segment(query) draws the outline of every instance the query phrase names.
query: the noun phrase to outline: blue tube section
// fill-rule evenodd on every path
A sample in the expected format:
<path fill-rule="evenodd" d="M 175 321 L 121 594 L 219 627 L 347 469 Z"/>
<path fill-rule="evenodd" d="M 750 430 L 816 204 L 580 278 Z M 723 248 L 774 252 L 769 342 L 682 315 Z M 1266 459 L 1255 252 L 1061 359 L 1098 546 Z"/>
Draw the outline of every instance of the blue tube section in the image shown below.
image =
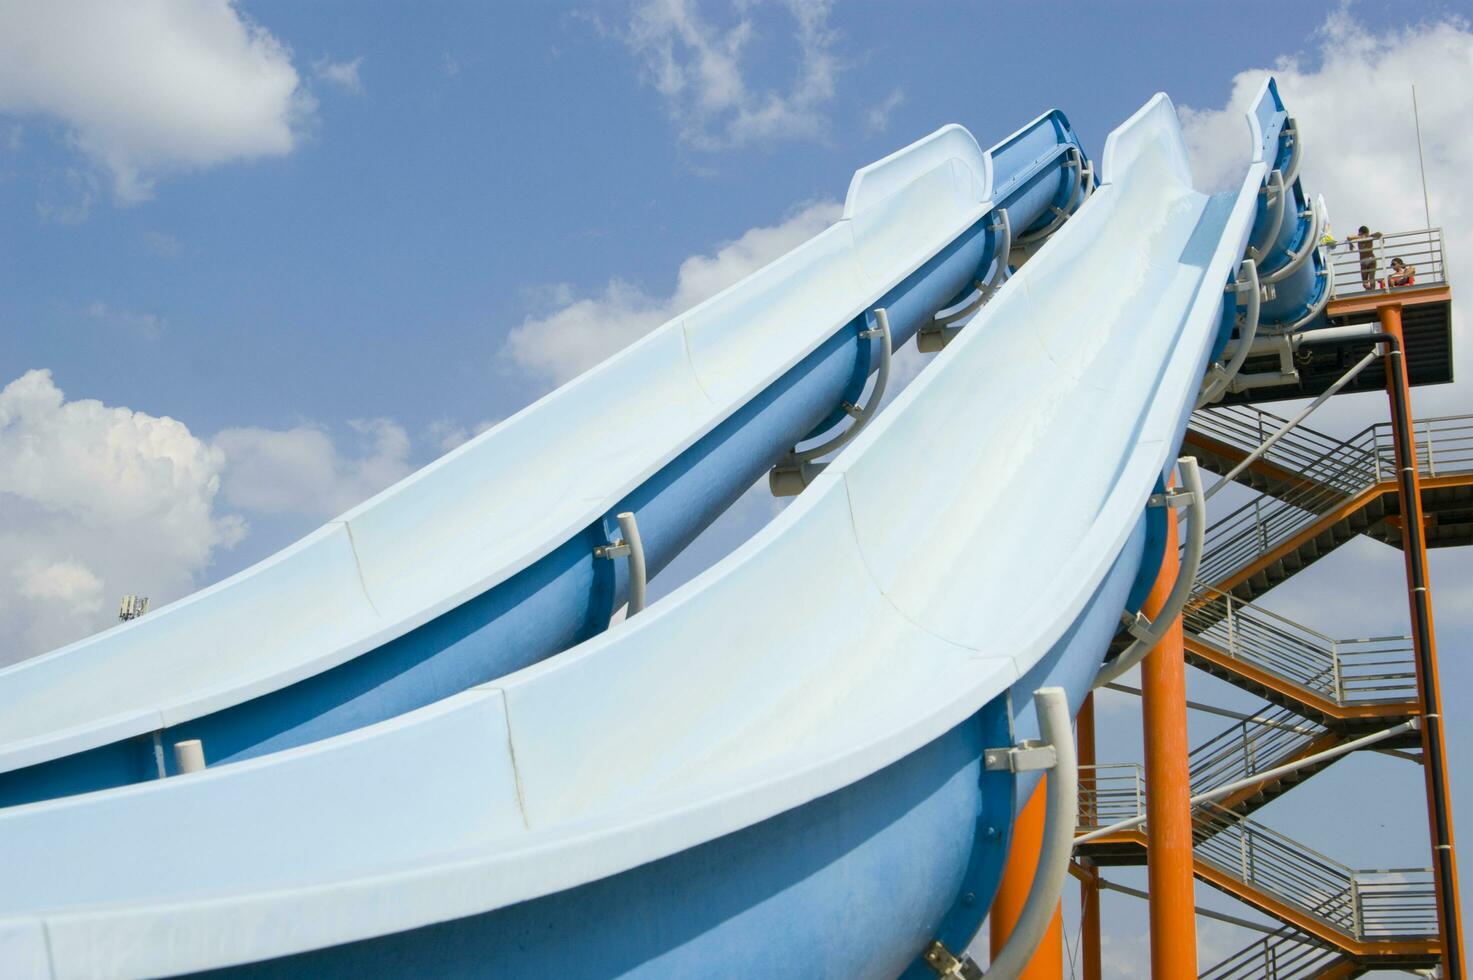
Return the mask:
<path fill-rule="evenodd" d="M 360 942 L 204 975 L 225 978 L 360 978 L 366 976 L 424 976 L 458 978 L 545 976 L 553 963 L 558 977 L 718 977 L 838 976 L 890 980 L 920 954 L 949 905 L 966 902 L 981 915 L 990 902 L 1006 852 L 1011 794 L 980 766 L 982 749 L 1007 743 L 1005 709 L 999 701 L 915 752 L 857 783 L 732 834 L 627 872 L 505 909 Z"/>
<path fill-rule="evenodd" d="M 615 514 L 628 510 L 637 515 L 650 576 L 656 574 L 806 434 L 816 434 L 845 418 L 838 405 L 858 398 L 879 357 L 873 343 L 857 336 L 870 323 L 872 311 L 857 318 L 588 527 L 519 574 L 411 632 L 343 664 L 288 687 L 158 732 L 166 773 L 176 773 L 171 744 L 184 739 L 201 738 L 210 765 L 238 761 L 323 739 L 393 717 L 537 662 L 600 633 L 627 596 L 627 563 L 593 558 L 593 549 L 615 538 Z M 1053 217 L 1048 208 L 1068 204 L 1078 175 L 1070 163 L 1079 144 L 1063 114 L 1055 110 L 993 149 L 994 171 L 1003 182 L 994 199 L 1008 210 L 1015 228 L 1046 224 Z M 989 213 L 875 303 L 888 309 L 895 346 L 906 341 L 935 314 L 969 292 L 973 280 L 994 263 L 998 244 Z M 0 805 L 12 805 L 159 778 L 154 735 L 104 746 L 25 769 L 0 774 Z"/>

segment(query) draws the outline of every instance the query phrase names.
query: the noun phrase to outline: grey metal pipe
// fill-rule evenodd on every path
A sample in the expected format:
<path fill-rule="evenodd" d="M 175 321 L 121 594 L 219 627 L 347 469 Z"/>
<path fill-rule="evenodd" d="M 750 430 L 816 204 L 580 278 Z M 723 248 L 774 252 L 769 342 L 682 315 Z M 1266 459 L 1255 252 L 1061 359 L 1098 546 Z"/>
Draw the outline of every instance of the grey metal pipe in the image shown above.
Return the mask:
<path fill-rule="evenodd" d="M 1421 719 L 1414 718 L 1388 729 L 1358 738 L 1343 744 L 1258 773 L 1254 775 L 1194 796 L 1189 801 L 1192 806 L 1214 801 L 1243 789 L 1277 778 L 1303 768 L 1320 764 L 1357 750 L 1419 728 Z M 1076 844 L 1083 843 L 1136 827 L 1144 823 L 1147 818 L 1142 814 L 1081 835 L 1075 840 Z"/>
<path fill-rule="evenodd" d="M 1200 395 L 1195 407 L 1200 408 L 1220 397 L 1239 372 L 1249 353 L 1256 335 L 1260 317 L 1262 293 L 1255 261 L 1245 259 L 1240 264 L 1238 277 L 1235 282 L 1234 294 L 1248 293 L 1243 325 L 1240 330 L 1238 347 L 1230 361 L 1221 371 L 1220 377 L 1214 378 Z"/>
<path fill-rule="evenodd" d="M 1374 360 L 1379 356 L 1379 351 L 1373 349 L 1307 406 L 1286 422 L 1206 492 L 1205 497 L 1209 499 L 1231 482 L 1254 462 L 1258 460 L 1274 445 L 1330 398 L 1336 394 Z"/>
<path fill-rule="evenodd" d="M 627 616 L 632 616 L 645 608 L 647 579 L 645 555 L 640 534 L 635 516 L 632 512 L 624 512 L 616 515 L 624 541 L 629 550 L 629 595 Z"/>
<path fill-rule="evenodd" d="M 1319 239 L 1322 234 L 1322 217 L 1317 206 L 1312 202 L 1309 207 L 1311 223 L 1310 233 L 1297 252 L 1291 253 L 1284 265 L 1270 272 L 1261 274 L 1261 282 L 1265 285 L 1276 284 L 1296 272 L 1319 245 Z"/>
<path fill-rule="evenodd" d="M 1161 639 L 1182 611 L 1191 594 L 1204 550 L 1206 505 L 1199 468 L 1195 457 L 1182 457 L 1177 461 L 1184 489 L 1190 498 L 1187 543 L 1176 580 L 1161 609 L 1153 620 L 1143 623 L 1144 617 L 1139 613 L 1130 630 L 1134 638 L 1131 644 L 1114 659 L 1102 665 L 1092 686 L 1099 687 L 1116 680 L 1142 660 Z"/>
<path fill-rule="evenodd" d="M 1026 967 L 1049 925 L 1058 902 L 1068 870 L 1076 827 L 1078 803 L 1078 768 L 1066 692 L 1058 686 L 1036 690 L 1034 699 L 1042 740 L 1053 746 L 1057 759 L 1047 778 L 1045 829 L 1031 889 L 1012 932 L 1001 950 L 995 951 L 984 975 L 989 980 L 1015 980 Z"/>
<path fill-rule="evenodd" d="M 1246 250 L 1248 257 L 1256 262 L 1262 259 L 1266 250 L 1277 238 L 1283 218 L 1287 188 L 1280 170 L 1273 170 L 1266 180 L 1264 189 L 1269 198 L 1268 206 L 1270 215 L 1267 226 L 1268 230 L 1261 244 L 1250 242 Z"/>
<path fill-rule="evenodd" d="M 1000 289 L 1008 273 L 1012 237 L 1009 216 L 1006 208 L 998 209 L 993 226 L 999 233 L 998 245 L 994 250 L 995 260 L 993 270 L 987 281 L 977 283 L 978 296 L 960 310 L 943 316 L 938 315 L 933 323 L 922 327 L 916 334 L 917 350 L 922 353 L 935 353 L 944 348 L 960 331 L 960 326 L 952 329 L 949 325 L 976 312 Z"/>

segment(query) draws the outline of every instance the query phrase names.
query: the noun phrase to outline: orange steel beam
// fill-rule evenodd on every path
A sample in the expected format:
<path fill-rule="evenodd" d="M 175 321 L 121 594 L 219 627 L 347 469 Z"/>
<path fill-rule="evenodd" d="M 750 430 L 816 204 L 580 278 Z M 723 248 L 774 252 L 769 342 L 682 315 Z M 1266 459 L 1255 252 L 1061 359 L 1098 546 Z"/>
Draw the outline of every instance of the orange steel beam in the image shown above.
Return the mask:
<path fill-rule="evenodd" d="M 1195 877 L 1287 924 L 1307 935 L 1315 936 L 1351 956 L 1358 958 L 1409 958 L 1440 954 L 1442 946 L 1437 938 L 1419 939 L 1358 940 L 1327 925 L 1293 905 L 1286 903 L 1210 862 L 1193 859 L 1192 870 Z M 1133 844 L 1150 853 L 1147 835 L 1139 830 L 1127 830 L 1091 840 L 1090 845 Z"/>
<path fill-rule="evenodd" d="M 1182 623 L 1179 615 L 1164 636 L 1141 663 L 1145 774 L 1148 848 L 1147 860 L 1152 978 L 1163 980 L 1197 976 L 1197 963 L 1192 822 Z M 1180 570 L 1176 513 L 1169 509 L 1163 563 L 1143 609 L 1148 617 L 1157 615 L 1167 599 Z"/>
<path fill-rule="evenodd" d="M 1368 294 L 1360 296 L 1331 301 L 1325 311 L 1328 318 L 1350 314 L 1377 311 L 1387 307 L 1388 296 L 1384 294 Z M 1451 301 L 1451 288 L 1444 285 L 1421 288 L 1397 293 L 1394 298 L 1394 304 L 1397 308 L 1431 303 Z"/>
<path fill-rule="evenodd" d="M 1423 706 L 1422 755 L 1427 795 L 1440 935 L 1442 940 L 1444 975 L 1463 979 L 1465 967 L 1456 857 L 1446 766 L 1440 692 L 1420 488 L 1405 357 L 1400 304 L 1380 305 L 1377 312 L 1384 332 L 1394 338 L 1385 361 L 1397 464 L 1408 591 L 1419 693 Z"/>
<path fill-rule="evenodd" d="M 994 954 L 1002 948 L 1017 923 L 1031 888 L 1045 829 L 1047 774 L 1039 781 L 1031 797 L 1015 820 L 1009 852 L 1000 883 L 989 914 L 989 948 Z M 1049 926 L 1027 966 L 1019 975 L 1019 980 L 1063 980 L 1063 934 L 1061 908 L 1056 908 Z"/>
<path fill-rule="evenodd" d="M 1391 719 L 1420 714 L 1420 703 L 1412 700 L 1369 704 L 1341 705 L 1276 673 L 1241 660 L 1196 636 L 1187 633 L 1184 647 L 1195 656 L 1298 703 L 1313 712 L 1344 721 L 1383 718 Z"/>
<path fill-rule="evenodd" d="M 1081 868 L 1080 886 L 1081 930 L 1080 943 L 1083 980 L 1102 980 L 1101 952 L 1100 877 L 1098 870 L 1091 864 Z M 1094 767 L 1096 760 L 1095 727 L 1093 694 L 1089 693 L 1083 701 L 1076 721 L 1077 757 L 1080 768 L 1079 787 L 1080 798 L 1089 809 L 1089 823 L 1095 824 L 1096 780 Z"/>

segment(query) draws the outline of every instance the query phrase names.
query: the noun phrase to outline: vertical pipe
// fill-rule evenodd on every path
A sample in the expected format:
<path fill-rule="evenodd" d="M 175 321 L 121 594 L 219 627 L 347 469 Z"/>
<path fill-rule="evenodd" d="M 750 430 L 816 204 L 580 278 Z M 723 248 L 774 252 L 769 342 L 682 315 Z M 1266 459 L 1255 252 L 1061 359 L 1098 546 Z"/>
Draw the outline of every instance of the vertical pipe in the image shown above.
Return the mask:
<path fill-rule="evenodd" d="M 1146 821 L 1151 963 L 1153 980 L 1171 980 L 1197 976 L 1192 824 L 1186 719 L 1185 669 L 1182 622 L 1179 616 L 1160 642 L 1142 662 L 1142 702 L 1146 783 Z M 1178 530 L 1175 510 L 1169 508 L 1164 559 L 1156 582 L 1145 604 L 1146 615 L 1155 617 L 1165 602 L 1179 573 Z"/>
<path fill-rule="evenodd" d="M 1031 797 L 1015 821 L 1009 853 L 997 894 L 991 907 L 989 919 L 989 947 L 994 953 L 1003 948 L 1021 913 L 1032 886 L 1045 827 L 1047 774 L 1039 781 Z M 1046 933 L 1018 980 L 1063 980 L 1063 936 L 1061 912 L 1056 909 Z"/>
<path fill-rule="evenodd" d="M 207 767 L 201 741 L 197 739 L 189 739 L 175 743 L 174 750 L 176 765 L 180 773 L 190 773 L 202 771 Z"/>
<path fill-rule="evenodd" d="M 1393 338 L 1386 362 L 1387 384 L 1391 412 L 1409 600 L 1418 689 L 1422 710 L 1422 745 L 1433 856 L 1434 879 L 1445 977 L 1465 977 L 1464 941 L 1458 895 L 1458 879 L 1446 766 L 1439 683 L 1416 450 L 1405 361 L 1400 304 L 1387 304 L 1377 310 L 1384 332 Z"/>
<path fill-rule="evenodd" d="M 1082 980 L 1102 980 L 1101 953 L 1100 874 L 1089 859 L 1082 859 L 1081 863 L 1088 877 L 1080 882 Z M 1087 807 L 1085 817 L 1091 827 L 1099 826 L 1096 771 L 1092 768 L 1096 762 L 1095 730 L 1093 694 L 1089 693 L 1082 704 L 1077 719 L 1077 733 L 1080 797 Z"/>

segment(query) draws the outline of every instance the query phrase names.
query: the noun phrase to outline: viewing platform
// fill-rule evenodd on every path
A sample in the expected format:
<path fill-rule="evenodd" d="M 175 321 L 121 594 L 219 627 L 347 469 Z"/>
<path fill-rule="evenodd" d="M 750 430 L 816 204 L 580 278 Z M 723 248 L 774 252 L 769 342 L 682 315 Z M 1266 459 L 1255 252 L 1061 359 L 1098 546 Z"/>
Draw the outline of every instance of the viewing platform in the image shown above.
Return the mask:
<path fill-rule="evenodd" d="M 1321 246 L 1331 280 L 1325 326 L 1334 327 L 1376 323 L 1379 309 L 1392 303 L 1401 305 L 1409 381 L 1414 386 L 1442 384 L 1454 381 L 1451 312 L 1451 286 L 1446 272 L 1443 229 L 1431 228 L 1385 234 L 1366 243 L 1347 241 Z M 1373 342 L 1355 339 L 1291 349 L 1285 339 L 1259 337 L 1242 369 L 1242 375 L 1270 379 L 1276 374 L 1283 380 L 1225 394 L 1219 404 L 1242 404 L 1308 398 L 1321 394 L 1372 348 Z M 1354 378 L 1343 391 L 1384 391 L 1381 371 L 1366 371 Z M 1399 274 L 1391 264 L 1398 258 L 1412 271 Z"/>

